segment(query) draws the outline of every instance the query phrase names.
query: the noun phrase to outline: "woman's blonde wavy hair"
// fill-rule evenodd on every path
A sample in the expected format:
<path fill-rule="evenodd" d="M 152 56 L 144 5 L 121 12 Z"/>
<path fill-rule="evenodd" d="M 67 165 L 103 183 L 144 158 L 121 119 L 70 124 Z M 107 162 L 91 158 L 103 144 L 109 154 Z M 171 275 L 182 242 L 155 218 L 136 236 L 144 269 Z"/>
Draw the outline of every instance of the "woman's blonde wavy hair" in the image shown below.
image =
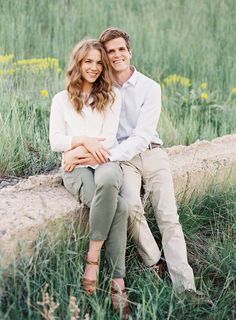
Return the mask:
<path fill-rule="evenodd" d="M 67 86 L 66 86 L 69 96 L 71 102 L 77 111 L 81 114 L 84 103 L 82 96 L 82 90 L 83 80 L 81 72 L 81 65 L 82 61 L 91 49 L 97 49 L 101 54 L 101 59 L 103 67 L 101 74 L 98 78 L 93 84 L 92 91 L 90 95 L 92 97 L 92 101 L 91 106 L 95 108 L 101 112 L 105 110 L 108 105 L 114 103 L 114 94 L 112 90 L 112 74 L 109 66 L 109 62 L 104 48 L 102 44 L 98 40 L 92 39 L 87 39 L 89 40 L 84 40 L 78 43 L 73 49 L 69 64 L 67 71 Z"/>

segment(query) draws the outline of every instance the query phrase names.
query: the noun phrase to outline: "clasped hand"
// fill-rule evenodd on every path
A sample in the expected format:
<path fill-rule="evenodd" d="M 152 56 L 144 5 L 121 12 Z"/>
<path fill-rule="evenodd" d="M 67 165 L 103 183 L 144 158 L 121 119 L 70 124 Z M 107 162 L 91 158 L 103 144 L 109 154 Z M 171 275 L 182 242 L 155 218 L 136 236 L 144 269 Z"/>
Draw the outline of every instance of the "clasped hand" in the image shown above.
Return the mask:
<path fill-rule="evenodd" d="M 99 164 L 106 163 L 108 160 L 109 155 L 110 155 L 108 151 L 102 146 L 101 141 L 103 141 L 106 139 L 104 138 L 98 138 L 86 137 L 84 142 L 84 146 L 87 150 L 94 158 L 97 162 L 97 164 Z"/>
<path fill-rule="evenodd" d="M 94 166 L 98 164 L 106 163 L 108 160 L 109 152 L 104 148 L 103 147 L 99 141 L 105 140 L 102 138 L 94 138 L 86 137 L 84 144 L 84 146 L 80 146 L 73 149 L 69 151 L 63 153 L 63 158 L 64 170 L 68 172 L 69 172 L 73 171 L 76 166 L 79 165 L 85 165 Z"/>

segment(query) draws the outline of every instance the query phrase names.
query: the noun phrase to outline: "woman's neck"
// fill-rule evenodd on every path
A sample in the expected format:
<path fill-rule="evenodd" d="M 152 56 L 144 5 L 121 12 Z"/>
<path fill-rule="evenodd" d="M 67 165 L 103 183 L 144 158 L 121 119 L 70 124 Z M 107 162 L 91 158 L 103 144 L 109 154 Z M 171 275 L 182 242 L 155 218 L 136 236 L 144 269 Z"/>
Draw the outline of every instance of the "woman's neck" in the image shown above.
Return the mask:
<path fill-rule="evenodd" d="M 84 95 L 90 95 L 90 94 L 92 90 L 93 85 L 91 83 L 85 82 L 84 82 L 82 86 L 82 92 L 80 92 Z"/>

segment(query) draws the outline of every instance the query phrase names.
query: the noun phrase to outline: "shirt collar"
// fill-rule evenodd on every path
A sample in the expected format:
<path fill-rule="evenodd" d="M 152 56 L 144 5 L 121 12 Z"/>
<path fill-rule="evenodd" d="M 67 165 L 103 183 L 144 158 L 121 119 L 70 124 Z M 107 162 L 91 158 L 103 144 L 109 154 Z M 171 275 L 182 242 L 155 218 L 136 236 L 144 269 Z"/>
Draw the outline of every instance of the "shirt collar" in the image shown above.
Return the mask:
<path fill-rule="evenodd" d="M 115 86 L 119 87 L 118 88 L 122 87 L 126 84 L 132 84 L 130 85 L 135 86 L 138 78 L 138 72 L 134 66 L 130 66 L 130 67 L 133 72 L 133 74 L 131 76 L 122 86 L 117 83 L 115 83 Z"/>
<path fill-rule="evenodd" d="M 89 105 L 91 105 L 94 101 L 94 99 L 91 95 L 88 99 L 86 104 Z"/>
<path fill-rule="evenodd" d="M 133 70 L 133 74 L 131 76 L 126 82 L 126 83 L 130 83 L 131 85 L 135 86 L 137 81 L 138 75 L 138 73 L 134 66 L 130 66 L 131 70 Z"/>
<path fill-rule="evenodd" d="M 85 106 L 91 106 L 94 101 L 94 98 L 91 96 L 89 96 L 85 104 L 84 102 L 83 102 Z M 81 99 L 83 100 L 85 96 L 82 94 L 81 95 Z"/>

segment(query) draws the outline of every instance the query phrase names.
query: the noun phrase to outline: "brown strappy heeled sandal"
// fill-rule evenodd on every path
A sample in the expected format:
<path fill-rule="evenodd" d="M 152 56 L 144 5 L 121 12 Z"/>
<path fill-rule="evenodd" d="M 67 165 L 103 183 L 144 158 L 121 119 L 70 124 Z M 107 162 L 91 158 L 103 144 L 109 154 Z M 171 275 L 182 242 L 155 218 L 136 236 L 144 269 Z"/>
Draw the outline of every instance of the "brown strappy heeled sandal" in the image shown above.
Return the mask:
<path fill-rule="evenodd" d="M 91 280 L 83 276 L 82 281 L 84 291 L 89 295 L 93 295 L 95 292 L 97 288 L 98 284 L 98 271 L 97 274 L 96 280 Z M 100 265 L 98 261 L 91 261 L 87 259 L 86 261 L 86 265 L 85 270 L 87 266 L 87 265 L 96 266 Z"/>
<path fill-rule="evenodd" d="M 130 315 L 132 313 L 128 303 L 126 292 L 126 289 L 121 290 L 118 290 L 113 287 L 111 289 L 111 294 L 113 306 L 115 312 L 118 313 L 120 309 L 120 304 L 122 304 L 122 320 L 128 320 Z"/>

